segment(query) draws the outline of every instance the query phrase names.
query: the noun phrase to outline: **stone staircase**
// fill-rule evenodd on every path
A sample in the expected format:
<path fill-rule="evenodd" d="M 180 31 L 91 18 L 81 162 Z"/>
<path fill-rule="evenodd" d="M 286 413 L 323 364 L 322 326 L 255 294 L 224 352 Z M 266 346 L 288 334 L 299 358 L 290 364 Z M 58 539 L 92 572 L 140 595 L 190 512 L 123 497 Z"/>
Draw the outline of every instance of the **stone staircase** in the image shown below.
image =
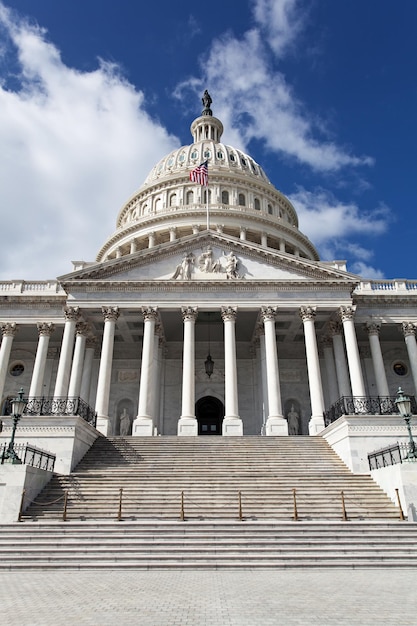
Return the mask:
<path fill-rule="evenodd" d="M 369 475 L 353 475 L 323 439 L 316 437 L 179 438 L 175 437 L 138 438 L 107 438 L 100 437 L 71 476 L 56 476 L 24 514 L 23 519 L 35 521 L 59 521 L 63 516 L 64 492 L 68 492 L 66 520 L 145 520 L 178 520 L 184 517 L 188 520 L 232 519 L 289 521 L 296 517 L 300 520 L 340 520 L 343 516 L 342 491 L 348 520 L 399 519 L 399 511 Z"/>
<path fill-rule="evenodd" d="M 38 569 L 209 569 L 327 567 L 414 567 L 417 562 L 417 525 L 399 521 L 399 511 L 368 475 L 353 475 L 323 439 L 318 437 L 244 438 L 106 438 L 100 437 L 71 476 L 56 476 L 24 514 L 21 523 L 0 525 L 0 570 Z M 64 492 L 68 492 L 66 522 L 63 519 Z M 343 521 L 342 490 L 344 495 L 347 521 Z"/>
<path fill-rule="evenodd" d="M 145 521 L 141 522 L 68 522 L 0 525 L 0 570 L 57 569 L 234 569 L 242 568 L 359 567 L 416 567 L 417 555 L 417 525 L 404 522 L 269 522 L 250 521 L 246 522 L 224 521 Z"/>

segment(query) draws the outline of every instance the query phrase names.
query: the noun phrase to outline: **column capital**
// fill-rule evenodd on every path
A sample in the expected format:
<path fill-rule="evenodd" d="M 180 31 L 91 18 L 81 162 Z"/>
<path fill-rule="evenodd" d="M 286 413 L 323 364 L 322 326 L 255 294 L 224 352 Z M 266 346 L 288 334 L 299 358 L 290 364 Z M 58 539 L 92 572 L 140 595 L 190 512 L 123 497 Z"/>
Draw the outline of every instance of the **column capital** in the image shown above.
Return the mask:
<path fill-rule="evenodd" d="M 277 307 L 269 306 L 270 305 L 266 306 L 262 306 L 261 309 L 261 317 L 263 322 L 268 321 L 275 321 L 276 314 L 277 310 Z"/>
<path fill-rule="evenodd" d="M 368 333 L 369 336 L 374 335 L 379 336 L 379 335 L 381 324 L 374 322 L 369 322 L 364 324 L 364 328 Z"/>
<path fill-rule="evenodd" d="M 186 307 L 182 307 L 181 309 L 183 320 L 184 321 L 196 321 L 196 320 L 198 316 L 198 308 L 196 307 L 188 306 Z"/>
<path fill-rule="evenodd" d="M 309 306 L 301 306 L 299 312 L 301 318 L 303 322 L 308 321 L 314 321 L 316 316 L 316 311 L 315 307 Z"/>
<path fill-rule="evenodd" d="M 102 312 L 105 322 L 112 321 L 116 322 L 120 314 L 119 312 L 119 308 L 116 306 L 110 307 L 112 306 L 102 306 Z"/>
<path fill-rule="evenodd" d="M 221 314 L 223 322 L 228 321 L 234 321 L 236 320 L 237 312 L 237 307 L 229 306 L 222 306 L 221 309 Z"/>
<path fill-rule="evenodd" d="M 65 321 L 75 321 L 75 322 L 79 320 L 81 315 L 79 306 L 72 307 L 67 305 L 64 309 L 64 313 Z"/>
<path fill-rule="evenodd" d="M 411 322 L 403 322 L 402 325 L 402 331 L 404 335 L 404 337 L 411 336 L 411 335 L 415 336 L 416 330 L 417 328 L 415 324 Z"/>
<path fill-rule="evenodd" d="M 354 312 L 355 314 L 354 308 L 350 306 L 340 306 L 338 311 L 340 318 L 342 322 L 347 321 L 352 321 L 354 317 Z"/>
<path fill-rule="evenodd" d="M 8 336 L 10 337 L 14 337 L 16 333 L 18 328 L 16 323 L 14 322 L 8 322 L 1 324 L 1 328 L 2 336 L 4 337 Z"/>
<path fill-rule="evenodd" d="M 54 324 L 50 322 L 39 322 L 38 321 L 37 326 L 39 337 L 44 336 L 50 337 L 53 332 L 55 328 Z"/>
<path fill-rule="evenodd" d="M 89 335 L 90 329 L 90 325 L 83 321 L 81 321 L 76 323 L 76 335 L 85 336 Z"/>
<path fill-rule="evenodd" d="M 158 315 L 158 311 L 157 307 L 142 307 L 142 313 L 144 321 L 157 321 Z"/>
<path fill-rule="evenodd" d="M 329 329 L 330 336 L 333 337 L 339 335 L 341 335 L 342 331 L 342 326 L 340 322 L 336 321 L 330 321 L 328 325 Z"/>

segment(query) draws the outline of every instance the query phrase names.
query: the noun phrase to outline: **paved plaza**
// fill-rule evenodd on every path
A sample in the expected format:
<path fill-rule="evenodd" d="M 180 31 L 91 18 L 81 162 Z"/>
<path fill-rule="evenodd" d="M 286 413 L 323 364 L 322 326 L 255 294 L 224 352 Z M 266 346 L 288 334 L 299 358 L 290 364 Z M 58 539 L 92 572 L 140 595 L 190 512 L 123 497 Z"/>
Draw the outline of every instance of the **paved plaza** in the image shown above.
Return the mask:
<path fill-rule="evenodd" d="M 329 625 L 370 626 L 378 623 L 384 626 L 417 625 L 417 569 L 366 569 L 357 570 L 305 569 L 299 570 L 187 571 L 182 570 L 166 571 L 51 571 L 0 572 L 0 607 L 3 625 L 12 626 L 59 626 L 63 625 L 116 626 L 134 625 L 149 626 L 208 626 Z"/>

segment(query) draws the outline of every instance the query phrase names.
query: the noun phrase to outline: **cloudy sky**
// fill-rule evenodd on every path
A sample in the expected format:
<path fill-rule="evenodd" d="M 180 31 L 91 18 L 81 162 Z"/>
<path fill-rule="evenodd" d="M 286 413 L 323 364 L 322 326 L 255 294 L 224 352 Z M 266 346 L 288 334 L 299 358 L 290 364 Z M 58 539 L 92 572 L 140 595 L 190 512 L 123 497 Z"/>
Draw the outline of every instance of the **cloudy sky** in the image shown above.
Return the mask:
<path fill-rule="evenodd" d="M 299 213 L 300 228 L 316 244 L 323 260 L 347 259 L 349 270 L 371 278 L 416 278 L 417 203 L 415 190 L 417 175 L 417 2 L 413 0 L 216 0 L 198 3 L 187 0 L 148 2 L 101 0 L 0 0 L 0 194 L 2 229 L 1 279 L 48 279 L 72 271 L 71 260 L 93 261 L 104 240 L 113 232 L 119 208 L 141 184 L 154 163 L 173 148 L 190 143 L 189 124 L 201 112 L 201 93 L 208 87 L 213 99 L 213 112 L 225 125 L 224 141 L 248 152 L 263 166 L 274 185 L 289 197 Z"/>

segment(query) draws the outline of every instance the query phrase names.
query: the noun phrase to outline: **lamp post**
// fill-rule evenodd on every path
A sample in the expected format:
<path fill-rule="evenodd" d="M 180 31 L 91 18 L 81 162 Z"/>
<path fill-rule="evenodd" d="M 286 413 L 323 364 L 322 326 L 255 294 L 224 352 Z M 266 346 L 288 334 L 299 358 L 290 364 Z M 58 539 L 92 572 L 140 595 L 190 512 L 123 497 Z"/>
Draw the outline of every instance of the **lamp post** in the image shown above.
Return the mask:
<path fill-rule="evenodd" d="M 406 423 L 409 437 L 409 451 L 406 458 L 417 458 L 417 447 L 413 439 L 410 422 L 412 416 L 411 411 L 411 402 L 409 397 L 402 391 L 400 386 L 397 393 L 397 397 L 395 401 L 399 413 L 404 419 Z"/>
<path fill-rule="evenodd" d="M 13 424 L 11 438 L 6 451 L 5 452 L 2 461 L 7 459 L 13 464 L 21 464 L 21 461 L 17 455 L 14 449 L 14 442 L 17 425 L 22 415 L 27 403 L 23 398 L 24 391 L 22 387 L 18 393 L 18 397 L 12 400 L 11 403 L 13 420 Z"/>

